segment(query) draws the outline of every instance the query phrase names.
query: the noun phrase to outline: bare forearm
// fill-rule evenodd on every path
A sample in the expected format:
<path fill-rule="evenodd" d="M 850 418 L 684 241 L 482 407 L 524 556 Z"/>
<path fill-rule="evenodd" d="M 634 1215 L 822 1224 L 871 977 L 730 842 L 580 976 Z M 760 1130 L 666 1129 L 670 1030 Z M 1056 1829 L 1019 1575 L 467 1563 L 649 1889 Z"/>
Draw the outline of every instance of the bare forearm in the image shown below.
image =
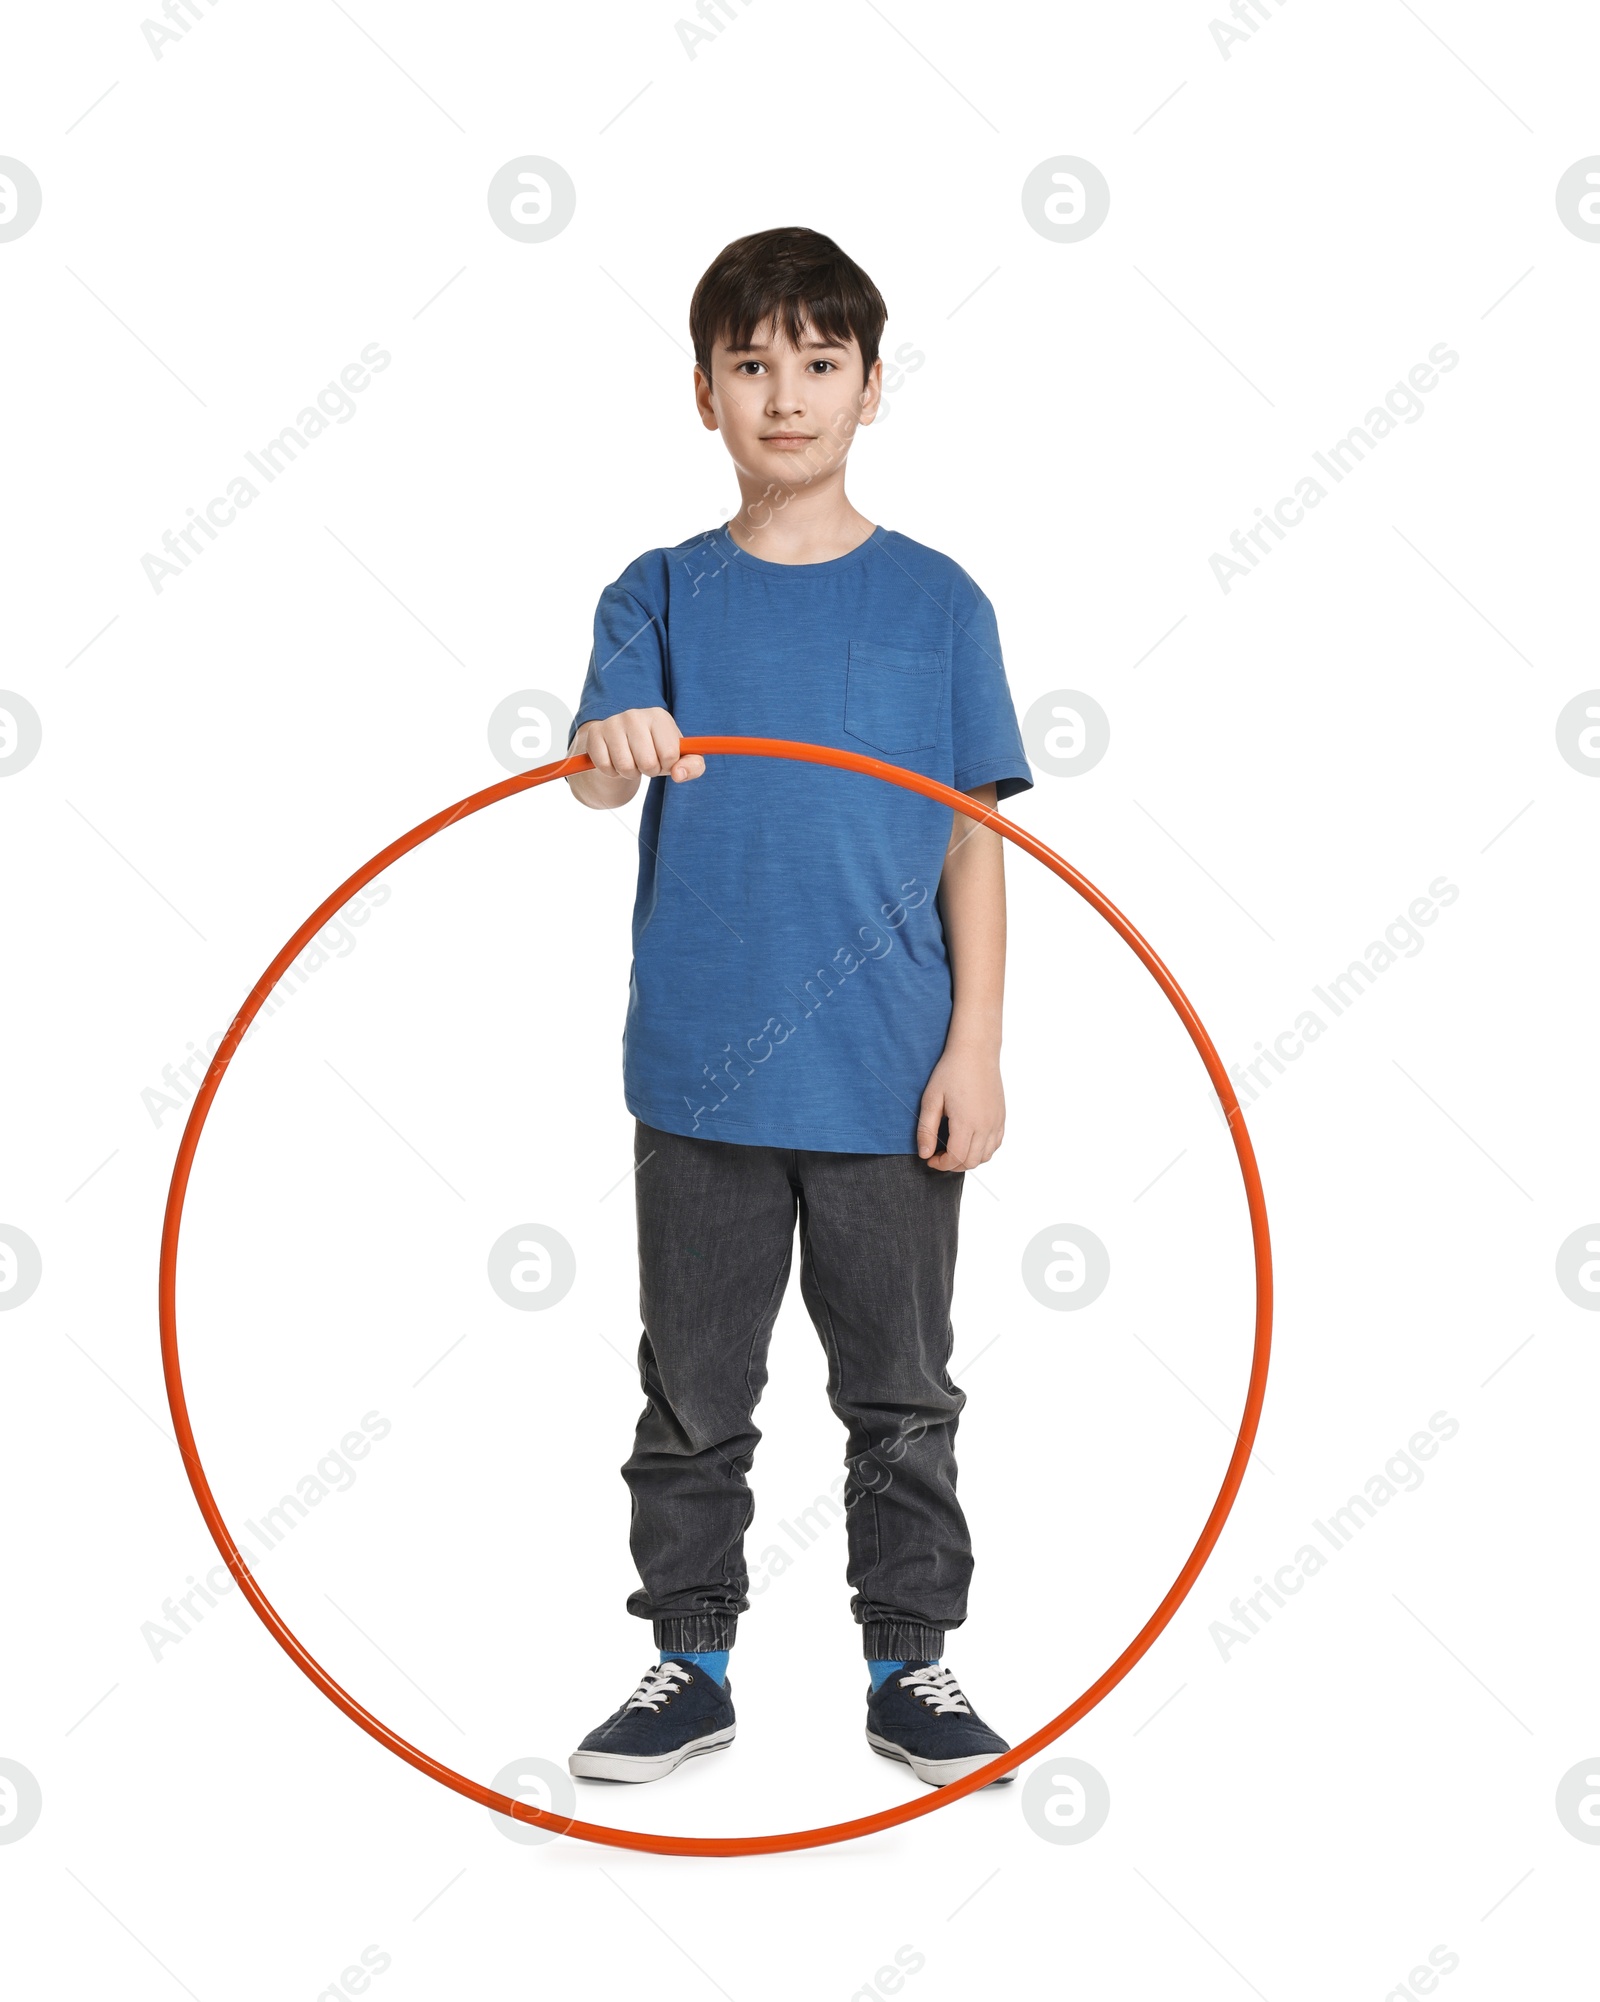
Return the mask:
<path fill-rule="evenodd" d="M 1004 1139 L 1005 1102 L 999 1062 L 1006 934 L 1002 837 L 990 827 L 957 813 L 941 876 L 939 902 L 952 978 L 952 1013 L 944 1048 L 924 1090 L 917 1125 L 918 1152 L 931 1168 L 944 1172 L 963 1171 L 988 1161 Z M 972 799 L 991 809 L 995 803 L 995 785 L 969 789 Z M 948 1129 L 943 1149 L 935 1152 L 942 1121 Z"/>
<path fill-rule="evenodd" d="M 997 1055 L 1001 1041 L 1006 947 L 1006 920 L 1003 839 L 995 830 L 958 813 L 941 877 L 940 901 L 952 973 L 953 1011 L 946 1045 L 968 1045 Z M 993 784 L 973 790 L 972 797 L 988 807 L 995 805 Z"/>

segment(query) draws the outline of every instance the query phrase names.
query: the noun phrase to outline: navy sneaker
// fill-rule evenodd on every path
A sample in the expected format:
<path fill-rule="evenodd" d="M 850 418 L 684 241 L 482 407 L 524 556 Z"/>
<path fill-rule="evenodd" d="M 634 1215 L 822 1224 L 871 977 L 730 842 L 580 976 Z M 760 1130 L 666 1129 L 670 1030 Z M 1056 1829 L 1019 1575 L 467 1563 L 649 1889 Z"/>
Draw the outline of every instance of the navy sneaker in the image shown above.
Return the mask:
<path fill-rule="evenodd" d="M 720 1684 L 694 1664 L 670 1659 L 648 1669 L 631 1698 L 586 1737 L 568 1760 L 569 1772 L 576 1778 L 631 1782 L 651 1781 L 666 1776 L 686 1759 L 726 1747 L 736 1736 L 730 1684 Z"/>
<path fill-rule="evenodd" d="M 876 1753 L 906 1763 L 919 1779 L 932 1786 L 944 1786 L 978 1769 L 1011 1747 L 976 1715 L 949 1668 L 929 1663 L 908 1663 L 904 1669 L 892 1673 L 879 1688 L 868 1693 L 867 1740 Z M 1016 1775 L 1007 1772 L 990 1784 L 1009 1783 Z"/>

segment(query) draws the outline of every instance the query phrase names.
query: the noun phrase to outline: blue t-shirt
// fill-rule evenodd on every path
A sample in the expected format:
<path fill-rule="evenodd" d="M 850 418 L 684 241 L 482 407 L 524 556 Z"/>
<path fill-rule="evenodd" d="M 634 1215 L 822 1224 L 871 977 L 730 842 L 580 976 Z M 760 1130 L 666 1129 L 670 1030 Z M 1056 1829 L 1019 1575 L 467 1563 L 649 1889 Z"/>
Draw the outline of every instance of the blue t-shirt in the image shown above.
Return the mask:
<path fill-rule="evenodd" d="M 952 1007 L 951 977 L 936 896 L 955 810 L 864 774 L 770 758 L 711 754 L 698 780 L 650 779 L 642 812 L 630 990 L 623 1036 L 625 1105 L 640 1121 L 666 1131 L 736 1143 L 844 1152 L 915 1153 L 919 1100 L 944 1044 Z M 573 727 L 631 708 L 665 707 L 683 734 L 781 737 L 874 755 L 964 791 L 994 781 L 999 800 L 1032 786 L 989 600 L 955 561 L 880 524 L 858 548 L 830 561 L 783 565 L 744 552 L 725 527 L 640 556 L 599 596 L 592 654 Z"/>

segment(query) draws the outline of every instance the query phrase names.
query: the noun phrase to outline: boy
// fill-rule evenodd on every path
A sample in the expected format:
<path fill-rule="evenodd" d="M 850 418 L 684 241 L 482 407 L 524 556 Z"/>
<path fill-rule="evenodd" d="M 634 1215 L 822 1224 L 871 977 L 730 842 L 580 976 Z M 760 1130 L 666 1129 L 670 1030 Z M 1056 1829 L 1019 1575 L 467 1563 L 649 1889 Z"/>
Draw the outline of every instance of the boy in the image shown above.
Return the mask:
<path fill-rule="evenodd" d="M 885 304 L 869 277 L 824 235 L 786 227 L 735 240 L 705 272 L 690 303 L 697 408 L 732 455 L 743 505 L 723 527 L 638 558 L 600 595 L 592 657 L 568 745 L 596 767 L 567 781 L 585 806 L 620 807 L 646 778 L 624 1054 L 625 1103 L 633 1114 L 645 1408 L 623 1473 L 632 1494 L 631 1550 L 642 1581 L 627 1610 L 652 1622 L 660 1661 L 569 1759 L 575 1777 L 650 1781 L 735 1737 L 727 1657 L 748 1598 L 742 1537 L 754 1514 L 746 1478 L 760 1435 L 753 1421 L 799 1218 L 802 1294 L 828 1357 L 828 1398 L 847 1429 L 847 1571 L 869 1668 L 867 1741 L 932 1785 L 949 1784 L 1005 1750 L 941 1662 L 946 1630 L 963 1622 L 972 1558 L 951 1449 L 965 1395 L 949 1379 L 951 1296 L 964 1171 L 990 1159 L 1004 1134 L 1000 1050 L 1005 928 L 1002 839 L 992 828 L 863 774 L 767 758 L 680 756 L 680 734 L 770 736 L 846 748 L 933 776 L 989 806 L 1031 785 L 989 602 L 954 561 L 857 513 L 843 491 L 849 443 L 880 407 Z"/>

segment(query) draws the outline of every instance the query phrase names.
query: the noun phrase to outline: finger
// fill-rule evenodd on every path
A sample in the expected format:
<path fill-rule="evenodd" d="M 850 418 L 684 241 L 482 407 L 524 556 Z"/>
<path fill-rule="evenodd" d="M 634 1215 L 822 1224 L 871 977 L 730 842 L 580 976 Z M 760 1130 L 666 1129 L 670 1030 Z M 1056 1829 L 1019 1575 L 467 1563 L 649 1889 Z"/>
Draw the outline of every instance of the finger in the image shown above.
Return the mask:
<path fill-rule="evenodd" d="M 918 1152 L 925 1160 L 934 1157 L 934 1150 L 937 1144 L 939 1126 L 944 1107 L 943 1094 L 930 1089 L 922 1101 L 916 1133 Z"/>
<path fill-rule="evenodd" d="M 974 1157 L 976 1138 L 973 1128 L 964 1122 L 959 1127 L 952 1121 L 946 1151 L 956 1169 L 963 1170 L 976 1164 Z"/>
<path fill-rule="evenodd" d="M 648 716 L 638 712 L 625 712 L 623 720 L 635 769 L 643 775 L 658 776 L 665 769 Z"/>
<path fill-rule="evenodd" d="M 611 769 L 617 776 L 638 776 L 638 768 L 634 755 L 634 750 L 625 723 L 619 718 L 612 718 L 606 736 L 606 745 L 610 755 Z"/>
<path fill-rule="evenodd" d="M 666 711 L 656 710 L 647 713 L 646 723 L 657 774 L 670 772 L 678 762 L 680 735 L 672 718 Z"/>
<path fill-rule="evenodd" d="M 681 782 L 702 776 L 705 770 L 704 758 L 697 754 L 691 754 L 687 757 L 678 759 L 671 769 L 671 776 L 675 782 Z"/>
<path fill-rule="evenodd" d="M 581 748 L 590 758 L 592 764 L 597 771 L 609 773 L 613 770 L 610 748 L 602 728 L 595 726 L 586 729 L 577 748 Z"/>

